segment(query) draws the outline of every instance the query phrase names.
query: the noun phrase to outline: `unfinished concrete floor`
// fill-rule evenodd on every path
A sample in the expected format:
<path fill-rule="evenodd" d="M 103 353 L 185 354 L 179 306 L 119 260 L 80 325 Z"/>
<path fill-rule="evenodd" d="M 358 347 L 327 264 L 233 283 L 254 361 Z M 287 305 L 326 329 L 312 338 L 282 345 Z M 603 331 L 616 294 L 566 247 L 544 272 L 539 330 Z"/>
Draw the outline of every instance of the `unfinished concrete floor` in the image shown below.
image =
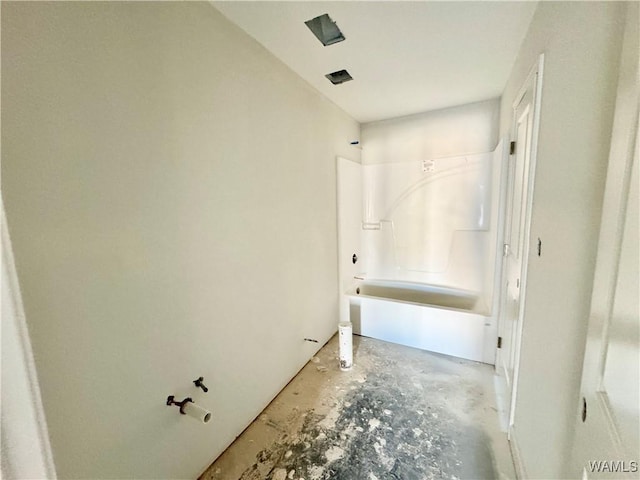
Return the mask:
<path fill-rule="evenodd" d="M 202 476 L 202 480 L 381 480 L 466 479 L 510 479 L 515 477 L 505 434 L 500 431 L 493 384 L 493 366 L 426 352 L 369 338 L 354 336 L 354 368 L 347 373 L 338 369 L 338 341 L 336 335 L 315 356 L 262 413 Z"/>

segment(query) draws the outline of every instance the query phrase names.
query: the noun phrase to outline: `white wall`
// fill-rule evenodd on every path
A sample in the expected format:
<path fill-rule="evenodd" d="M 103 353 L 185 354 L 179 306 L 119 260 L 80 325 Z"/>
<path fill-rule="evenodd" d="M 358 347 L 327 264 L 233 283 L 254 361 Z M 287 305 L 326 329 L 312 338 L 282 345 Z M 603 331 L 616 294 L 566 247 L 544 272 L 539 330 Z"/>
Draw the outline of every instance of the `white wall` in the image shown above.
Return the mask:
<path fill-rule="evenodd" d="M 363 150 L 362 164 L 419 161 L 470 154 L 490 152 L 494 150 L 498 142 L 500 107 L 500 98 L 388 120 L 363 124 L 361 141 Z"/>
<path fill-rule="evenodd" d="M 207 3 L 58 3 L 2 3 L 2 189 L 58 474 L 62 478 L 193 478 L 206 468 L 279 391 L 319 347 L 301 339 L 307 336 L 325 342 L 335 331 L 338 318 L 335 156 L 359 160 L 359 151 L 348 144 L 360 135 L 358 124 L 318 94 Z M 178 414 L 177 408 L 164 405 L 169 394 L 192 397 L 213 411 L 213 419 L 206 427 Z M 203 374 L 210 393 L 198 392 L 191 381 Z"/>
<path fill-rule="evenodd" d="M 542 241 L 542 257 L 533 248 L 529 257 L 520 369 L 515 417 L 514 435 L 527 475 L 532 478 L 566 478 L 569 474 L 566 470 L 576 414 L 590 298 L 615 95 L 618 61 L 623 24 L 624 4 L 611 2 L 540 2 L 502 97 L 501 135 L 507 134 L 511 124 L 512 103 L 518 90 L 540 53 L 544 52 L 545 57 L 540 126 L 531 229 L 531 242 Z"/>
<path fill-rule="evenodd" d="M 350 319 L 350 298 L 344 293 L 354 284 L 354 279 L 362 270 L 362 245 L 361 236 L 363 183 L 362 178 L 362 167 L 360 163 L 337 157 L 336 162 L 337 171 L 338 233 L 338 251 L 339 259 L 338 266 L 339 272 L 338 289 L 340 301 L 340 322 L 347 322 L 354 319 Z M 352 262 L 354 253 L 356 257 L 356 263 Z M 354 331 L 359 332 L 356 325 Z"/>

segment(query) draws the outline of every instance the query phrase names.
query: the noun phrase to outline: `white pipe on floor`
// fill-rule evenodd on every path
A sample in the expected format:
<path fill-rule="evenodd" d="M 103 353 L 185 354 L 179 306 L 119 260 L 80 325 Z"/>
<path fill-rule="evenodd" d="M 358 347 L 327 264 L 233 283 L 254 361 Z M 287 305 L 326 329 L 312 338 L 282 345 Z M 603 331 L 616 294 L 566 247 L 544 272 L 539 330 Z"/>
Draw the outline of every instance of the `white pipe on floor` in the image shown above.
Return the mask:
<path fill-rule="evenodd" d="M 347 371 L 351 369 L 353 364 L 353 353 L 352 330 L 352 326 L 351 322 L 346 321 L 339 323 L 339 334 L 340 370 Z"/>

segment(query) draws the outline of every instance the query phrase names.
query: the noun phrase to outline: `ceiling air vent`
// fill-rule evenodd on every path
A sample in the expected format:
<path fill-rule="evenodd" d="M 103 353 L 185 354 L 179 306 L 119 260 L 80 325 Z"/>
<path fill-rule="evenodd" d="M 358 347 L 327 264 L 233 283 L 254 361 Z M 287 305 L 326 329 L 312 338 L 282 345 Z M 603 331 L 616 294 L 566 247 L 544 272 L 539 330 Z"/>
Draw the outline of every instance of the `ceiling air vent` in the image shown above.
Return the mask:
<path fill-rule="evenodd" d="M 305 22 L 306 25 L 324 46 L 328 46 L 345 40 L 344 36 L 335 22 L 330 18 L 328 14 L 324 14 L 314 18 Z"/>
<path fill-rule="evenodd" d="M 335 85 L 341 84 L 348 81 L 353 80 L 352 76 L 345 70 L 341 70 L 325 75 L 326 79 L 327 78 Z"/>

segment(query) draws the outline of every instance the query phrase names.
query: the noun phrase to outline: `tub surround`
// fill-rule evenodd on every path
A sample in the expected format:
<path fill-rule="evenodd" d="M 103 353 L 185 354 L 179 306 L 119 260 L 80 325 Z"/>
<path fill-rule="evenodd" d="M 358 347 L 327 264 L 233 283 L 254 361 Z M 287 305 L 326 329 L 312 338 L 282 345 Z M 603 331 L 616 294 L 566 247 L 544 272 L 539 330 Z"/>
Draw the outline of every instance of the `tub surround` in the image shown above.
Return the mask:
<path fill-rule="evenodd" d="M 492 283 L 486 283 L 487 272 L 493 272 L 492 253 L 495 248 L 497 229 L 497 209 L 501 186 L 494 183 L 494 170 L 501 170 L 501 150 L 499 146 L 495 152 L 409 162 L 397 162 L 362 166 L 363 182 L 362 256 L 360 270 L 369 278 L 388 279 L 445 286 L 477 292 L 488 299 L 492 297 Z"/>
<path fill-rule="evenodd" d="M 440 158 L 368 164 L 361 165 L 363 204 L 357 273 L 342 281 L 342 295 L 350 304 L 348 311 L 356 333 L 384 340 L 491 364 L 495 362 L 497 323 L 494 294 L 497 256 L 500 233 L 503 157 L 502 142 L 492 152 Z M 356 267 L 347 265 L 340 272 L 345 276 Z M 363 146 L 363 160 L 371 153 L 366 142 Z M 340 203 L 339 208 L 349 208 Z"/>

